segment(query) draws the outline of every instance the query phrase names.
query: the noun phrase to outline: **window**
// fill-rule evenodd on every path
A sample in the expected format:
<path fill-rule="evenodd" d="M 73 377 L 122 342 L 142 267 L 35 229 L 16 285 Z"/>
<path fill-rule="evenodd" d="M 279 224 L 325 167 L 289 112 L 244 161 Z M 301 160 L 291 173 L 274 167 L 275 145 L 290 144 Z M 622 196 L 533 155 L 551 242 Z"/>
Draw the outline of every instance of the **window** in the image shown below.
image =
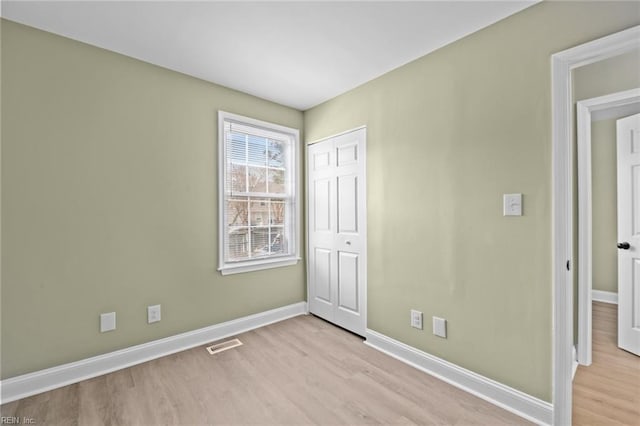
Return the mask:
<path fill-rule="evenodd" d="M 297 145 L 299 132 L 293 129 L 219 111 L 219 148 L 220 256 L 219 269 L 223 275 L 295 264 L 299 259 L 299 206 L 297 193 L 298 177 Z"/>

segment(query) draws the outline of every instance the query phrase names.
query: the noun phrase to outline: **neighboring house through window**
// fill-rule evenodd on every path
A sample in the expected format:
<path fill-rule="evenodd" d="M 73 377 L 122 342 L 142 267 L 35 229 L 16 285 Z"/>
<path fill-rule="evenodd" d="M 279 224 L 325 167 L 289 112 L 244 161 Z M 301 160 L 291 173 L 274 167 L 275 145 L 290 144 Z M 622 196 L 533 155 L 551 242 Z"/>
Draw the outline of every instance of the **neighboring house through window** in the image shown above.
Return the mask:
<path fill-rule="evenodd" d="M 299 259 L 299 204 L 297 199 L 298 171 L 297 151 L 299 134 L 298 130 L 220 111 L 219 116 L 219 188 L 220 210 L 220 257 L 219 270 L 224 274 L 253 271 L 261 269 L 295 264 Z"/>

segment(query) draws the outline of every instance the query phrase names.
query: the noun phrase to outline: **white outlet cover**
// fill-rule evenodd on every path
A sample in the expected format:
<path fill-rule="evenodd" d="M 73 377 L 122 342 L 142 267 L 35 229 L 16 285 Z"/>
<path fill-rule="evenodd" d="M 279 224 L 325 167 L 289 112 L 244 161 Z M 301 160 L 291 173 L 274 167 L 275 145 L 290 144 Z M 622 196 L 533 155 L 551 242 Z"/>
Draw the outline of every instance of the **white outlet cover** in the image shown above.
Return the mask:
<path fill-rule="evenodd" d="M 433 334 L 437 336 L 445 338 L 447 337 L 446 326 L 446 319 L 441 318 L 433 316 Z"/>
<path fill-rule="evenodd" d="M 158 322 L 161 320 L 161 305 L 150 305 L 152 306 L 148 306 L 148 322 L 149 324 L 153 323 Z"/>
<path fill-rule="evenodd" d="M 104 313 L 100 315 L 100 332 L 106 332 L 111 331 L 116 329 L 116 315 L 115 311 L 110 313 Z"/>

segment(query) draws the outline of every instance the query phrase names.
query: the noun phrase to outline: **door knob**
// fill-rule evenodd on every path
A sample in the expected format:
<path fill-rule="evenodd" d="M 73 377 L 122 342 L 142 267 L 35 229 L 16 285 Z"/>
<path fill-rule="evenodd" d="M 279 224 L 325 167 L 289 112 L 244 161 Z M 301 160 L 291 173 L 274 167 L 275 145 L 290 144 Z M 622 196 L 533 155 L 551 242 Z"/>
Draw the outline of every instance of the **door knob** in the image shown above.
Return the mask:
<path fill-rule="evenodd" d="M 347 241 L 345 242 L 347 245 L 351 245 L 351 241 Z"/>
<path fill-rule="evenodd" d="M 630 244 L 627 242 L 622 242 L 624 243 L 619 243 L 617 244 L 617 248 L 620 249 L 629 250 L 630 248 Z"/>

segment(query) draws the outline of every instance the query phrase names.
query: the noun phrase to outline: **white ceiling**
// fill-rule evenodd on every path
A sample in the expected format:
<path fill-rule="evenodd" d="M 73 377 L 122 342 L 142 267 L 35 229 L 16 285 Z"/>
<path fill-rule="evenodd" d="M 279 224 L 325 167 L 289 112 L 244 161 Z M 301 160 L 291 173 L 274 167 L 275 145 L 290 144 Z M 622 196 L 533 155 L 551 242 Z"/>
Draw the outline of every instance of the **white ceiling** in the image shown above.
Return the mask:
<path fill-rule="evenodd" d="M 536 1 L 477 1 L 346 2 L 260 1 L 256 2 L 124 1 L 3 1 L 1 14 L 8 19 L 116 52 L 302 110 L 312 107 L 536 3 Z"/>

